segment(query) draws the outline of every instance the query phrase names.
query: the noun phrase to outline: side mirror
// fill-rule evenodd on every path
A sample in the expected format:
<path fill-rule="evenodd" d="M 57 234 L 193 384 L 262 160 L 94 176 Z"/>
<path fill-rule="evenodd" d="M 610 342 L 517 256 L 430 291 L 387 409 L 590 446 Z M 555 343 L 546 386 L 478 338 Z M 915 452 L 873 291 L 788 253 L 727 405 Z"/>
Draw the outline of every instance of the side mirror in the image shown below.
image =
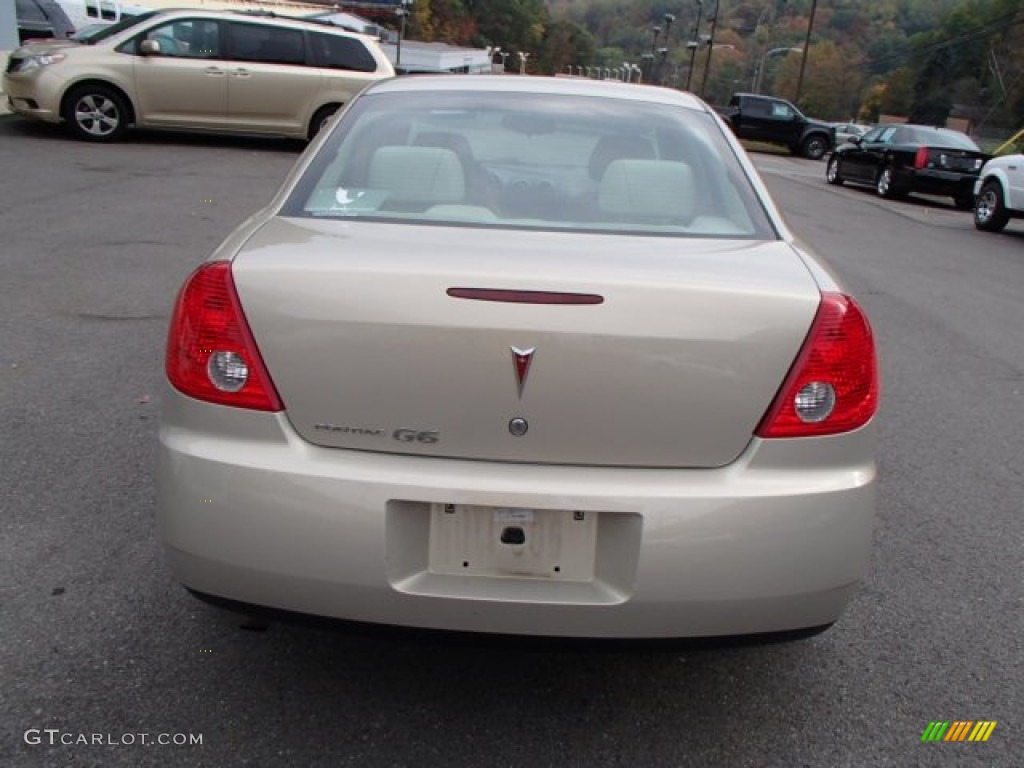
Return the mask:
<path fill-rule="evenodd" d="M 860 136 L 852 136 L 847 140 L 851 143 L 858 146 L 863 143 L 863 138 Z"/>
<path fill-rule="evenodd" d="M 155 40 L 148 39 L 142 41 L 139 45 L 139 53 L 144 56 L 155 55 L 159 55 L 161 52 L 161 48 L 159 42 Z"/>

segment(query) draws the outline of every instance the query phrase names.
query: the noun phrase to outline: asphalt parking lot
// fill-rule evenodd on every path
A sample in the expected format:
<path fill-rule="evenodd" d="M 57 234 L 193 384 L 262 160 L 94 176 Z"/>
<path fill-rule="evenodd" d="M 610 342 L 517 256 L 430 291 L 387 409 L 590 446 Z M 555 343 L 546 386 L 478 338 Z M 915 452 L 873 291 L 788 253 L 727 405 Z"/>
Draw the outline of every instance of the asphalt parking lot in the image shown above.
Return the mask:
<path fill-rule="evenodd" d="M 1 766 L 315 766 L 1019 766 L 1024 753 L 1023 474 L 1024 407 L 1024 221 L 997 236 L 976 232 L 968 215 L 939 200 L 882 201 L 866 190 L 827 187 L 822 163 L 762 154 L 755 159 L 795 232 L 822 254 L 867 307 L 878 335 L 883 373 L 881 492 L 873 564 L 864 588 L 832 631 L 804 642 L 766 646 L 613 648 L 477 642 L 470 638 L 367 634 L 336 628 L 276 625 L 260 632 L 193 600 L 172 581 L 154 536 L 152 462 L 166 320 L 179 283 L 234 226 L 267 201 L 302 149 L 295 143 L 141 133 L 120 146 L 88 146 L 68 140 L 60 130 L 0 116 L 0 738 Z M 934 720 L 997 721 L 986 743 L 921 743 L 922 731 Z M 201 736 L 202 744 L 150 744 L 159 734 Z M 98 735 L 116 743 L 81 743 L 76 737 Z"/>

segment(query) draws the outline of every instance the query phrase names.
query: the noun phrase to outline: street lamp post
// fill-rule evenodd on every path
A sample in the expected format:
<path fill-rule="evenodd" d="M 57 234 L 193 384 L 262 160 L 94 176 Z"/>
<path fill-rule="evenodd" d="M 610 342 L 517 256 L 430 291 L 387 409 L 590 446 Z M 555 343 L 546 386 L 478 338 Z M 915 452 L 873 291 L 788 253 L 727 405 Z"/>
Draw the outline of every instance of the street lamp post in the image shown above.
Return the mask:
<path fill-rule="evenodd" d="M 712 60 L 712 54 L 715 47 L 714 40 L 721 0 L 716 0 L 714 12 L 710 20 L 710 27 L 708 41 L 708 50 L 700 88 L 700 96 L 704 99 Z"/>
<path fill-rule="evenodd" d="M 406 26 L 406 20 L 410 12 L 407 7 L 412 4 L 413 0 L 402 0 L 400 6 L 395 10 L 395 14 L 400 17 L 400 25 L 396 48 L 396 56 L 395 65 L 397 69 L 401 64 L 401 51 L 402 41 L 405 36 Z"/>
<path fill-rule="evenodd" d="M 702 13 L 702 0 L 697 0 L 697 12 L 693 32 L 691 39 L 687 44 L 691 51 L 690 68 L 687 77 L 686 90 L 690 92 L 697 51 L 700 45 L 698 36 Z"/>
<path fill-rule="evenodd" d="M 526 75 L 526 68 L 527 60 L 531 54 L 523 52 L 519 52 L 518 56 L 520 60 L 520 75 Z"/>
<path fill-rule="evenodd" d="M 668 47 L 670 44 L 670 30 L 672 25 L 676 20 L 676 16 L 671 13 L 665 13 L 663 17 L 665 36 L 665 45 L 664 49 L 665 53 L 659 79 L 659 84 L 665 85 L 665 71 L 667 63 Z"/>
<path fill-rule="evenodd" d="M 652 82 L 653 69 L 654 65 L 654 53 L 643 53 L 641 56 L 641 67 L 640 78 L 638 78 L 638 82 L 640 82 L 646 65 L 647 76 L 648 82 Z"/>
<path fill-rule="evenodd" d="M 488 53 L 490 70 L 492 74 L 494 71 L 494 57 L 499 55 L 503 52 L 500 46 L 493 46 L 486 49 Z"/>
<path fill-rule="evenodd" d="M 761 56 L 755 72 L 752 84 L 752 89 L 755 94 L 760 94 L 764 71 L 768 57 L 781 53 L 795 52 L 802 53 L 804 49 L 793 47 L 781 47 L 768 50 Z"/>

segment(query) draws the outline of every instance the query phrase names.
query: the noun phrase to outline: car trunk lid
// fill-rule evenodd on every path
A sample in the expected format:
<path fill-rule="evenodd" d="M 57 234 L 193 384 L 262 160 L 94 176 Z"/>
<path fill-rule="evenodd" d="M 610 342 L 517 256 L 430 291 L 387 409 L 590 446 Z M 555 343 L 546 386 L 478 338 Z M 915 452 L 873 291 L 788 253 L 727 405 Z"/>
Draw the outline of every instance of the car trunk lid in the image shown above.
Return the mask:
<path fill-rule="evenodd" d="M 818 288 L 798 255 L 787 243 L 604 235 L 274 218 L 257 231 L 236 258 L 232 269 L 243 308 L 292 426 L 305 439 L 320 446 L 455 458 L 562 464 L 661 467 L 719 467 L 741 454 L 801 347 L 820 300 Z M 472 294 L 477 289 L 591 297 L 582 303 L 491 300 Z"/>

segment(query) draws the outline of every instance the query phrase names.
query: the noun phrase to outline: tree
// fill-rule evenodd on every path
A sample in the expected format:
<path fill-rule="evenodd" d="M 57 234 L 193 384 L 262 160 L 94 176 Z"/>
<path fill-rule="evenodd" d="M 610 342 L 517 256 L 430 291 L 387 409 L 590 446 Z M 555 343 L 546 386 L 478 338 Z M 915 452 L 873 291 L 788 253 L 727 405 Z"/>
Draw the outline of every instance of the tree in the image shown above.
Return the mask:
<path fill-rule="evenodd" d="M 594 40 L 591 34 L 573 22 L 565 21 L 556 21 L 547 26 L 544 37 L 541 42 L 536 65 L 541 73 L 554 74 L 565 71 L 568 65 L 589 65 L 594 58 L 595 48 Z M 610 66 L 620 66 L 623 59 L 619 60 Z"/>

